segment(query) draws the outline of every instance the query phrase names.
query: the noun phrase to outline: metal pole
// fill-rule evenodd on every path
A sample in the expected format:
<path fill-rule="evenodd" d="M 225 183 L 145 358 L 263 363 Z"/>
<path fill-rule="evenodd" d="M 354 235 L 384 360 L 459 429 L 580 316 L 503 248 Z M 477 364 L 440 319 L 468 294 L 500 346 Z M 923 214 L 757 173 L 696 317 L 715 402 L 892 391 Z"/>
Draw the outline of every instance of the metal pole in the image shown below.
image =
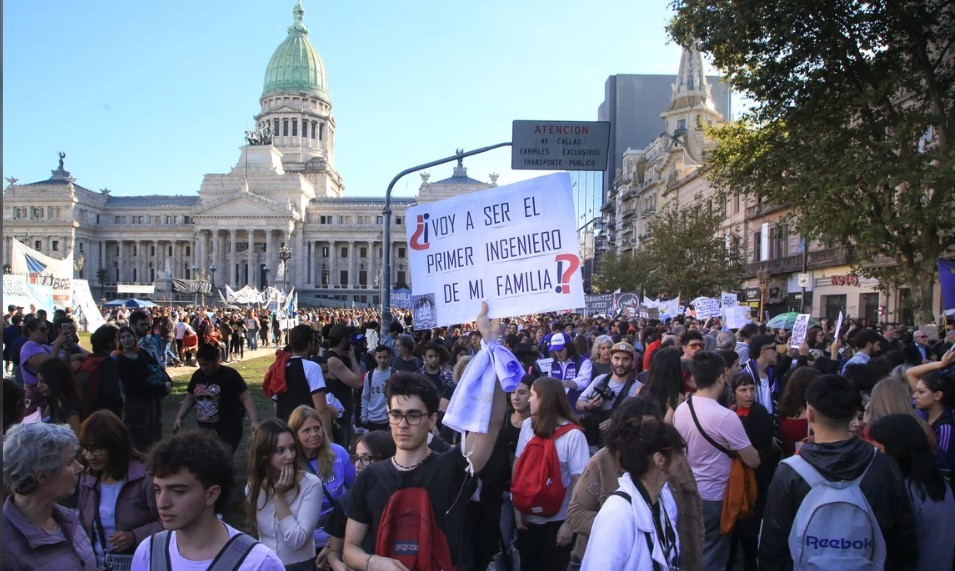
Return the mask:
<path fill-rule="evenodd" d="M 804 237 L 803 251 L 803 265 L 802 269 L 803 277 L 807 274 L 808 266 L 808 255 L 809 241 L 808 237 Z M 800 313 L 805 313 L 806 291 L 805 285 L 803 285 L 801 289 Z"/>
<path fill-rule="evenodd" d="M 512 142 L 505 142 L 470 151 L 458 153 L 449 157 L 416 166 L 403 170 L 394 177 L 389 184 L 386 191 L 385 204 L 383 211 L 384 218 L 383 243 L 383 260 L 381 289 L 382 317 L 381 328 L 382 332 L 386 331 L 391 321 L 391 307 L 390 303 L 391 283 L 391 195 L 395 184 L 402 177 L 413 172 L 482 153 L 505 146 L 510 146 Z"/>

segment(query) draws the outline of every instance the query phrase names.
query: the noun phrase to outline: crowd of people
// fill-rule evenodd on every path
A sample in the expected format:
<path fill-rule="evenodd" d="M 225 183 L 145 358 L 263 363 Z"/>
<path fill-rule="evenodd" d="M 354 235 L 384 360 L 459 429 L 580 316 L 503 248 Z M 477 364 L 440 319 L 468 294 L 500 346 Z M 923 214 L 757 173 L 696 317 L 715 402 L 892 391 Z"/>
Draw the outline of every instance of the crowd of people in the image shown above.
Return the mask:
<path fill-rule="evenodd" d="M 17 372 L 4 382 L 4 562 L 13 569 L 357 569 L 547 570 L 770 569 L 955 569 L 955 535 L 951 469 L 955 466 L 955 328 L 952 323 L 934 344 L 923 329 L 850 322 L 838 333 L 823 319 L 797 348 L 790 345 L 791 331 L 750 323 L 732 332 L 717 318 L 699 320 L 687 315 L 667 320 L 555 314 L 489 320 L 486 307 L 472 324 L 416 331 L 403 315 L 383 329 L 374 310 L 303 309 L 296 325 L 281 327 L 268 312 L 161 308 L 113 313 L 82 348 L 71 315 L 6 315 L 3 356 Z M 257 342 L 278 349 L 261 387 L 273 408 L 267 415 L 256 409 L 247 380 L 228 364 Z M 173 386 L 164 367 L 187 361 L 196 365 L 178 407 L 170 436 L 163 437 L 162 408 Z M 242 495 L 245 513 L 227 512 L 231 495 Z M 234 486 L 238 461 L 246 463 L 244 487 Z M 237 461 L 234 454 L 245 437 L 249 439 L 248 456 Z M 198 429 L 183 430 L 192 413 Z"/>

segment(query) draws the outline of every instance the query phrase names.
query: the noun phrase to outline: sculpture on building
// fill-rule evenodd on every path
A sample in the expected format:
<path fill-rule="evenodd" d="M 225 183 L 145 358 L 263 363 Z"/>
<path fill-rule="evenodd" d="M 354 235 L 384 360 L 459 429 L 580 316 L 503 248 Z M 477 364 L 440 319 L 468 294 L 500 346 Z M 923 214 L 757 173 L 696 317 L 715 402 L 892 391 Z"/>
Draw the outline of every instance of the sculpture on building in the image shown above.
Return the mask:
<path fill-rule="evenodd" d="M 270 127 L 267 123 L 264 128 L 253 131 L 247 129 L 245 132 L 245 138 L 249 145 L 268 145 L 272 144 L 272 132 Z"/>
<path fill-rule="evenodd" d="M 64 160 L 66 156 L 65 152 L 59 152 L 58 154 L 59 158 L 58 169 L 60 170 L 64 170 Z"/>

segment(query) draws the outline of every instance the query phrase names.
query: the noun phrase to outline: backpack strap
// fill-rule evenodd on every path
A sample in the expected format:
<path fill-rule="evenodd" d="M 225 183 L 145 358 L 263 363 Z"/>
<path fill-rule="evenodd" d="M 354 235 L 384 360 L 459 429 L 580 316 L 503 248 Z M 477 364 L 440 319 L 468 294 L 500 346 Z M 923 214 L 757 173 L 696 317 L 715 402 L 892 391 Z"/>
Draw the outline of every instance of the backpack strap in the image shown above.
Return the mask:
<path fill-rule="evenodd" d="M 240 532 L 229 540 L 218 554 L 209 567 L 209 571 L 237 571 L 245 560 L 251 551 L 259 542 L 255 539 L 248 535 Z"/>
<path fill-rule="evenodd" d="M 716 449 L 733 458 L 734 454 L 733 452 L 718 443 L 704 431 L 703 427 L 699 421 L 692 402 L 693 395 L 690 395 L 686 401 L 695 425 L 702 437 Z"/>
<path fill-rule="evenodd" d="M 580 430 L 580 427 L 576 424 L 572 423 L 569 423 L 556 428 L 551 438 L 551 440 L 557 441 L 555 440 L 574 429 Z"/>
<path fill-rule="evenodd" d="M 611 407 L 611 411 L 615 410 L 622 402 L 628 398 L 629 393 L 636 381 L 635 377 L 631 376 L 631 377 L 625 384 L 621 391 L 617 396 L 614 402 Z"/>
<path fill-rule="evenodd" d="M 171 532 L 166 529 L 153 535 L 150 540 L 150 569 L 161 571 L 172 571 L 169 555 L 169 548 L 171 540 Z"/>

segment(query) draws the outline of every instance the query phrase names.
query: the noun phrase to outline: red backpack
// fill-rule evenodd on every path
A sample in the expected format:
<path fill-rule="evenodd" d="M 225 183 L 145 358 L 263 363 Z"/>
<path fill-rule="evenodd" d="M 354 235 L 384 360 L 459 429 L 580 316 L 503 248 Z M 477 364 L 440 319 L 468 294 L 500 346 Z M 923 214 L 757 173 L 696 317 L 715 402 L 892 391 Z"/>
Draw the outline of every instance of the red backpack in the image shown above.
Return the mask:
<path fill-rule="evenodd" d="M 551 438 L 541 438 L 535 435 L 530 439 L 517 461 L 511 487 L 512 499 L 515 508 L 523 513 L 546 517 L 552 516 L 560 511 L 567 490 L 562 482 L 558 455 L 554 442 L 561 436 L 572 430 L 582 430 L 577 424 L 567 424 L 557 428 Z"/>
<path fill-rule="evenodd" d="M 434 511 L 427 489 L 413 484 L 406 487 L 401 487 L 392 493 L 383 511 L 378 529 L 375 547 L 375 555 L 391 558 L 399 561 L 411 571 L 455 571 L 446 534 L 438 527 Z M 375 474 L 380 484 L 387 485 L 379 476 Z"/>

